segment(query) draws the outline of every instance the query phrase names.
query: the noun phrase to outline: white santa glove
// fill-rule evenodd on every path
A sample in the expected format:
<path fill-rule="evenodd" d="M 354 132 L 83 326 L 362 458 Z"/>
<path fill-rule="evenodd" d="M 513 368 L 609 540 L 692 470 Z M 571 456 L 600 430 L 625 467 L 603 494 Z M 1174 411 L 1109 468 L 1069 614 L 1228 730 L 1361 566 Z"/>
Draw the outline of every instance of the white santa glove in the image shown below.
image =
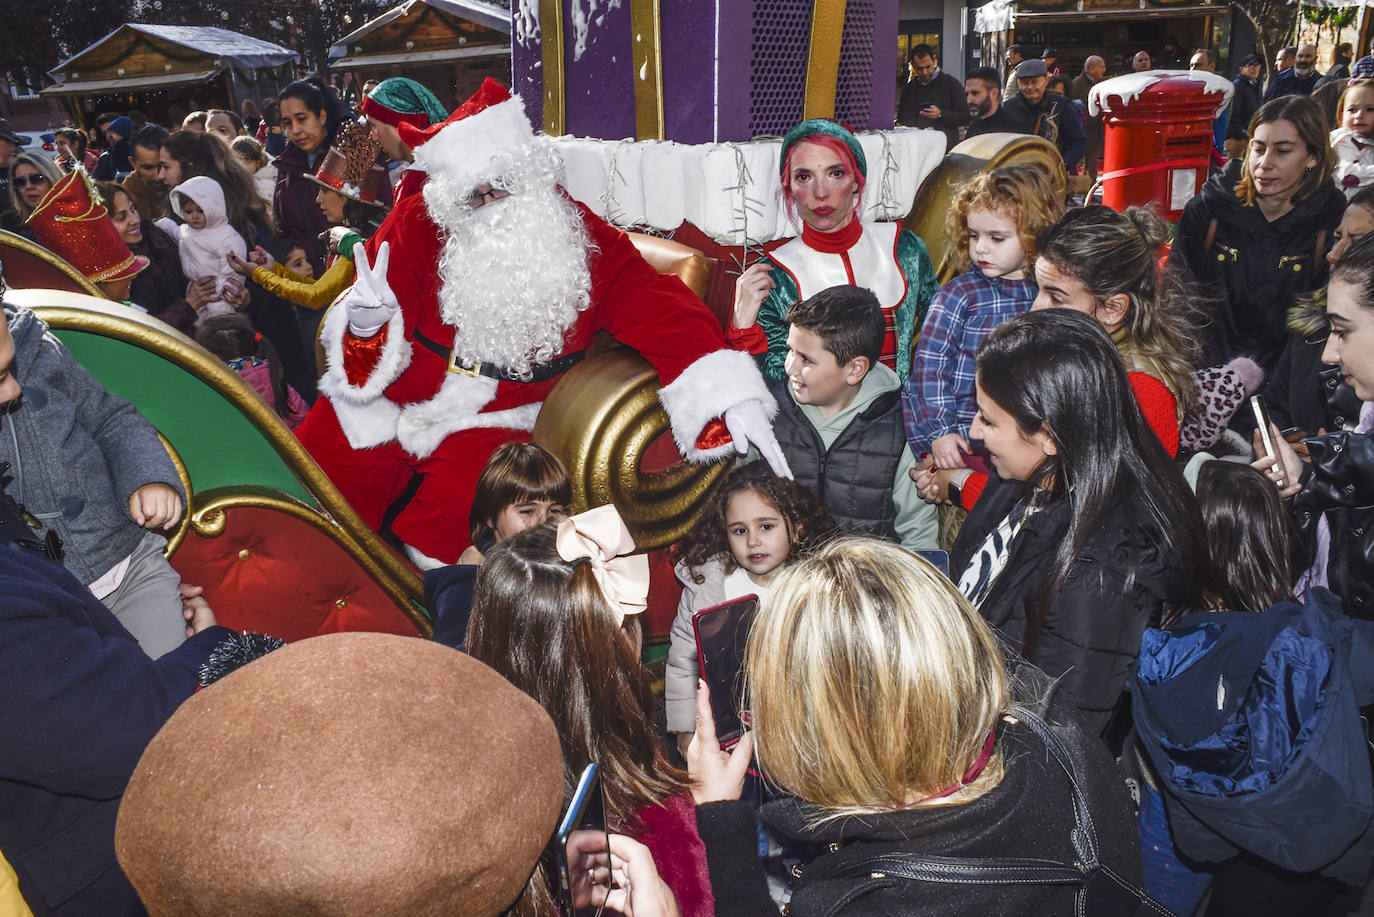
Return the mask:
<path fill-rule="evenodd" d="M 768 462 L 775 474 L 790 479 L 793 475 L 776 438 L 762 401 L 751 399 L 727 409 L 724 413 L 724 421 L 739 454 L 745 454 L 752 444 Z"/>
<path fill-rule="evenodd" d="M 357 234 L 356 230 L 348 226 L 335 226 L 320 235 L 326 243 L 328 251 L 342 255 L 344 252 L 341 247 L 341 243 L 349 234 Z"/>
<path fill-rule="evenodd" d="M 389 243 L 383 242 L 378 250 L 375 264 L 370 266 L 362 243 L 355 244 L 353 254 L 356 277 L 355 283 L 346 294 L 341 305 L 345 308 L 350 330 L 357 338 L 369 338 L 377 333 L 399 309 L 399 304 L 386 279 L 389 256 Z"/>

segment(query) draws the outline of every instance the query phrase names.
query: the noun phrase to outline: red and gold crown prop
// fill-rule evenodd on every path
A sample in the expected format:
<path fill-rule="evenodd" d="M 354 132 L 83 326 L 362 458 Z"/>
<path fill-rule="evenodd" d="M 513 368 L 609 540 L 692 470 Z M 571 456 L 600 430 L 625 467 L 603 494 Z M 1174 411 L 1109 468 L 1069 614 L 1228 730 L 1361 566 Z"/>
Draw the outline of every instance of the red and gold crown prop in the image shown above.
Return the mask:
<path fill-rule="evenodd" d="M 103 283 L 131 278 L 147 267 L 150 262 L 146 257 L 132 253 L 98 197 L 85 172 L 79 169 L 66 175 L 50 189 L 27 220 L 38 243 L 63 258 L 94 282 Z"/>

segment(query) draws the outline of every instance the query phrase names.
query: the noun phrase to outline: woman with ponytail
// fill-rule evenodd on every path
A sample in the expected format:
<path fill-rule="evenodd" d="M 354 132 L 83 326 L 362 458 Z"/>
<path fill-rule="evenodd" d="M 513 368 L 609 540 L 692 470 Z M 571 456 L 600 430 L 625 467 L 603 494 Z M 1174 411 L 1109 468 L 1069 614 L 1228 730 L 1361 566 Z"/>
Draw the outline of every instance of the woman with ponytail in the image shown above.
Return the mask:
<path fill-rule="evenodd" d="M 238 373 L 293 431 L 304 418 L 309 407 L 297 392 L 286 383 L 277 353 L 269 340 L 255 330 L 247 318 L 236 313 L 205 318 L 196 330 L 196 341 Z"/>

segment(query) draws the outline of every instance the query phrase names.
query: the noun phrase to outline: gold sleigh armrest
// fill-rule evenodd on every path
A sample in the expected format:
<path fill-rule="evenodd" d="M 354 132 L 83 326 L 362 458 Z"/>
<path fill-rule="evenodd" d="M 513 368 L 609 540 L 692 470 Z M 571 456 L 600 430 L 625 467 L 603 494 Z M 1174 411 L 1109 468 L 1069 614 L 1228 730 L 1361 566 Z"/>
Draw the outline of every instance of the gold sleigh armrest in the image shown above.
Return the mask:
<path fill-rule="evenodd" d="M 546 399 L 533 432 L 533 439 L 563 458 L 572 484 L 574 512 L 611 502 L 620 509 L 640 551 L 665 548 L 690 531 L 702 503 L 718 477 L 730 467 L 729 461 L 702 466 L 682 460 L 661 471 L 644 471 L 641 466 L 645 452 L 659 435 L 670 435 L 668 418 L 657 399 L 659 386 L 656 372 L 648 362 L 628 348 L 618 347 L 585 360 L 565 374 Z"/>
<path fill-rule="evenodd" d="M 683 537 L 691 528 L 709 490 L 731 464 L 696 465 L 681 459 L 663 470 L 645 471 L 644 456 L 659 436 L 670 436 L 668 419 L 658 400 L 659 380 L 651 365 L 629 348 L 609 345 L 603 334 L 592 349 L 592 355 L 564 375 L 544 401 L 532 437 L 561 458 L 569 471 L 575 512 L 612 502 L 620 509 L 640 551 L 664 548 Z M 712 261 L 702 253 L 674 240 L 633 232 L 627 234 L 646 261 L 660 273 L 675 273 L 698 298 L 706 296 Z"/>
<path fill-rule="evenodd" d="M 627 235 L 647 262 L 661 274 L 676 274 L 691 291 L 704 302 L 708 292 L 712 260 L 699 251 L 674 240 L 630 231 Z"/>

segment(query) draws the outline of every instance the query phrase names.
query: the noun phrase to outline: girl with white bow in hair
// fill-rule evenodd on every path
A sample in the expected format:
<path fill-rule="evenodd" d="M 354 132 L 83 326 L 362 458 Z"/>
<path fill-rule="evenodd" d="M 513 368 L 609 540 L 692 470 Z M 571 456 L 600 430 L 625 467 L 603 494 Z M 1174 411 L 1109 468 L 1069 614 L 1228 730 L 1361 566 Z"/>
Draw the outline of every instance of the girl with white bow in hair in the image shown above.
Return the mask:
<path fill-rule="evenodd" d="M 564 799 L 570 801 L 582 770 L 591 762 L 599 764 L 609 829 L 647 845 L 664 882 L 676 898 L 682 917 L 713 914 L 714 905 L 686 773 L 671 767 L 657 752 L 649 674 L 640 659 L 642 640 L 638 615 L 646 609 L 650 567 L 644 555 L 635 555 L 632 537 L 613 506 L 606 505 L 558 522 L 550 521 L 497 543 L 484 559 L 467 634 L 466 650 L 541 703 L 559 732 L 564 758 Z M 550 894 L 557 890 L 557 875 L 545 864 L 536 870 L 515 914 L 551 914 Z"/>

